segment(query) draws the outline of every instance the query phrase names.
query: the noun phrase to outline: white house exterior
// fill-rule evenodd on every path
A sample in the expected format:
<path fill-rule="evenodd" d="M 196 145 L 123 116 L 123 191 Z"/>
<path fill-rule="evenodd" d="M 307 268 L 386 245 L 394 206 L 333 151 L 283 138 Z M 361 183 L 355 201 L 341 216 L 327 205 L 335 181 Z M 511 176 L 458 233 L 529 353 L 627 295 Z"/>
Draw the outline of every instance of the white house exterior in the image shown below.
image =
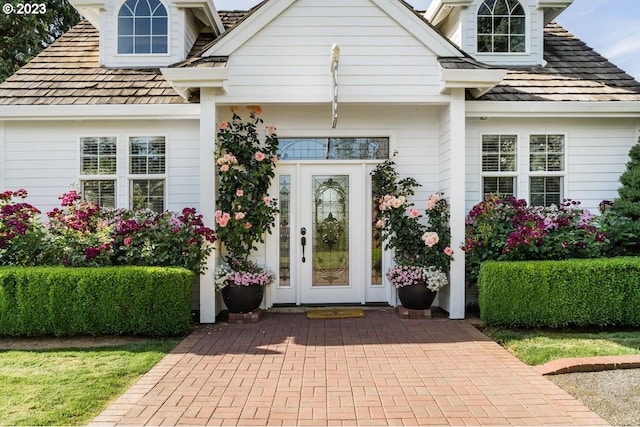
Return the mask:
<path fill-rule="evenodd" d="M 267 292 L 264 307 L 282 304 L 377 303 L 396 305 L 396 293 L 381 273 L 391 264 L 392 255 L 373 248 L 370 171 L 393 152 L 401 175 L 415 177 L 422 185 L 414 200 L 421 209 L 429 193 L 444 192 L 451 205 L 452 244 L 455 250 L 449 286 L 439 292 L 438 304 L 454 319 L 464 318 L 466 300 L 463 243 L 465 213 L 488 192 L 509 193 L 533 203 L 551 204 L 566 198 L 581 200 L 585 208 L 596 210 L 601 200 L 615 198 L 629 150 L 640 134 L 640 84 L 552 21 L 572 0 L 434 0 L 427 12 L 418 13 L 399 0 L 267 0 L 248 12 L 218 12 L 211 0 L 71 0 L 86 19 L 0 85 L 0 190 L 26 188 L 31 203 L 47 211 L 58 204 L 58 196 L 74 183 L 89 197 L 114 207 L 131 207 L 134 194 L 148 206 L 160 210 L 179 210 L 186 206 L 196 207 L 210 227 L 214 225 L 215 197 L 214 143 L 219 122 L 231 118 L 230 106 L 262 105 L 265 123 L 275 125 L 283 146 L 272 193 L 281 203 L 276 231 L 254 257 L 279 275 Z M 350 246 L 340 279 L 322 277 L 322 266 L 315 264 L 312 245 L 307 245 L 304 263 L 301 242 L 303 227 L 314 239 L 314 218 L 327 214 L 316 209 L 315 194 L 336 184 L 345 196 L 340 208 L 347 224 Z M 214 256 L 200 282 L 201 322 L 212 322 L 223 307 L 214 290 L 213 271 L 217 261 Z M 155 148 L 165 160 L 153 170 L 136 167 L 139 145 Z M 99 170 L 88 169 L 85 162 L 91 156 L 114 160 Z"/>

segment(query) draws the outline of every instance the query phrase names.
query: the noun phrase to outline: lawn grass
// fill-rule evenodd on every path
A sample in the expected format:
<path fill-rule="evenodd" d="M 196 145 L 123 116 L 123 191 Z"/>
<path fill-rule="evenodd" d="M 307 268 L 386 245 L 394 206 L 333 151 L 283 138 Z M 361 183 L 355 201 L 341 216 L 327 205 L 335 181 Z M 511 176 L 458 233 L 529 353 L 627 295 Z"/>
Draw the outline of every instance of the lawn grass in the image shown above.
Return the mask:
<path fill-rule="evenodd" d="M 29 351 L 0 351 L 0 425 L 81 425 L 86 424 L 103 410 L 109 402 L 121 394 L 178 344 L 179 339 L 165 339 L 144 341 L 120 346 L 85 349 L 64 349 Z"/>
<path fill-rule="evenodd" d="M 502 345 L 524 362 L 530 365 L 540 365 L 555 359 L 571 357 L 606 356 L 640 354 L 640 331 L 606 332 L 582 332 L 536 331 L 487 328 L 483 332 Z"/>

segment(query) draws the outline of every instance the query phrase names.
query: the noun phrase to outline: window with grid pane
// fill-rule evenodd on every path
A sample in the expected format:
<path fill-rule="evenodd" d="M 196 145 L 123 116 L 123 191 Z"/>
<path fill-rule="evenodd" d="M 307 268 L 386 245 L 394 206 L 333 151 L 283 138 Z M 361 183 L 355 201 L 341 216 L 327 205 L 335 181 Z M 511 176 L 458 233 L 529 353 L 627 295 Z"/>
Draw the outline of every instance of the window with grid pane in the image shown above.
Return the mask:
<path fill-rule="evenodd" d="M 149 209 L 160 212 L 165 210 L 165 197 L 166 145 L 165 137 L 157 136 L 144 136 L 142 137 L 130 137 L 129 142 L 129 173 L 131 177 L 130 184 L 130 205 L 132 209 Z"/>
<path fill-rule="evenodd" d="M 118 54 L 164 54 L 168 53 L 168 18 L 166 9 L 162 3 L 158 0 L 127 0 L 120 8 L 118 16 Z"/>
<path fill-rule="evenodd" d="M 485 0 L 481 5 L 478 11 L 477 18 L 477 52 L 502 53 L 512 53 L 525 52 L 526 49 L 525 42 L 526 37 L 525 32 L 525 16 L 524 9 L 518 0 Z"/>
<path fill-rule="evenodd" d="M 564 135 L 531 135 L 530 140 L 530 171 L 535 172 L 559 172 L 564 171 Z"/>
<path fill-rule="evenodd" d="M 563 191 L 565 164 L 565 140 L 564 135 L 531 135 L 529 148 L 530 192 L 530 205 L 549 206 L 555 204 L 559 204 L 563 198 Z"/>
<path fill-rule="evenodd" d="M 546 177 L 543 176 L 539 177 L 530 177 L 530 205 L 535 206 L 544 206 L 559 205 L 562 199 L 562 191 L 563 177 Z"/>
<path fill-rule="evenodd" d="M 81 194 L 85 200 L 92 201 L 104 207 L 111 208 L 115 208 L 117 160 L 117 141 L 116 137 L 82 137 L 80 140 L 80 176 Z"/>
<path fill-rule="evenodd" d="M 484 195 L 491 194 L 516 195 L 516 189 L 515 185 L 517 172 L 517 135 L 483 135 L 482 140 L 482 190 Z"/>

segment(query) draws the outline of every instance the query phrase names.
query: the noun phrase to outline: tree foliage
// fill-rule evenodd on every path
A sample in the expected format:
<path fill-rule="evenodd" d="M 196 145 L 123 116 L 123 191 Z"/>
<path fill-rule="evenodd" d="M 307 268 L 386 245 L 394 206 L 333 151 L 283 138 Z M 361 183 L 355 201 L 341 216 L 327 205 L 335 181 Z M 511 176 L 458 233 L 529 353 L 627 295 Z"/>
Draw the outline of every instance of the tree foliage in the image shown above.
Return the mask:
<path fill-rule="evenodd" d="M 626 170 L 620 177 L 621 186 L 618 191 L 619 196 L 615 201 L 615 208 L 620 214 L 633 220 L 640 220 L 640 139 L 637 144 L 631 148 L 629 155 L 630 159 L 626 166 Z"/>
<path fill-rule="evenodd" d="M 1 13 L 0 18 L 0 83 L 15 72 L 79 21 L 80 17 L 76 10 L 65 0 L 38 0 L 38 4 L 45 5 L 36 8 L 26 7 L 29 2 L 22 0 L 4 0 L 1 4 L 12 4 L 14 13 Z M 25 12 L 31 11 L 36 13 L 18 13 L 18 11 Z M 25 5 L 25 8 L 19 8 L 19 4 Z"/>

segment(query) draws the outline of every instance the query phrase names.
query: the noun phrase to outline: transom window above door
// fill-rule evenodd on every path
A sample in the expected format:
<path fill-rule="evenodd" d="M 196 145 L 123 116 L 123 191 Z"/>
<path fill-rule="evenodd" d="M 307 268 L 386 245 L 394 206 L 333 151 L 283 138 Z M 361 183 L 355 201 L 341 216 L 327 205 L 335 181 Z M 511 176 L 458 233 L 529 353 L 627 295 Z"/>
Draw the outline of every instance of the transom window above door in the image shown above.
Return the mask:
<path fill-rule="evenodd" d="M 158 0 L 127 0 L 120 8 L 118 16 L 118 54 L 168 54 L 168 17 L 166 9 L 162 3 Z"/>
<path fill-rule="evenodd" d="M 389 158 L 389 138 L 385 137 L 363 137 L 319 138 L 285 138 L 279 137 L 278 156 L 280 160 L 381 160 Z"/>

